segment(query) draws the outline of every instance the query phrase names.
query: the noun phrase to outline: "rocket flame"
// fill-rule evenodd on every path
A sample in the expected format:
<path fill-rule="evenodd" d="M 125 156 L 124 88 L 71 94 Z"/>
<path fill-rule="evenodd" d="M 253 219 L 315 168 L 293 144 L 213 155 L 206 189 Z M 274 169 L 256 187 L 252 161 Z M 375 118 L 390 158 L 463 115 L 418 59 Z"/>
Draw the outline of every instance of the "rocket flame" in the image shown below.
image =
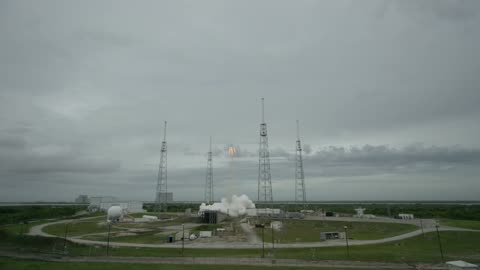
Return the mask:
<path fill-rule="evenodd" d="M 231 157 L 233 157 L 235 155 L 236 151 L 236 150 L 234 146 L 230 146 L 228 149 L 228 152 Z"/>

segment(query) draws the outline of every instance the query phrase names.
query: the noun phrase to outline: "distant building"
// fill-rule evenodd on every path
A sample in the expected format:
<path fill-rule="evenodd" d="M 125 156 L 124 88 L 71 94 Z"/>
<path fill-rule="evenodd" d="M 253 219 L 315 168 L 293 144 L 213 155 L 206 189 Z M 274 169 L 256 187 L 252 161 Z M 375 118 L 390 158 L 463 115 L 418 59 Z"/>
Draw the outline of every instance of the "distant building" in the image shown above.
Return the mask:
<path fill-rule="evenodd" d="M 87 195 L 80 195 L 75 199 L 75 203 L 84 204 L 86 204 L 90 202 L 90 201 Z"/>
<path fill-rule="evenodd" d="M 362 218 L 364 215 L 364 211 L 367 209 L 363 208 L 359 207 L 361 208 L 357 208 L 355 209 L 356 213 L 354 216 L 355 217 Z"/>
<path fill-rule="evenodd" d="M 408 220 L 414 219 L 414 215 L 413 214 L 399 213 L 398 216 L 399 219 Z"/>
<path fill-rule="evenodd" d="M 281 217 L 283 213 L 284 212 L 280 209 L 260 208 L 249 208 L 251 209 L 246 209 L 246 215 L 252 217 L 257 217 L 255 216 L 262 217 L 267 217 L 265 216 L 272 217 Z"/>
<path fill-rule="evenodd" d="M 102 211 L 106 211 L 112 206 L 119 206 L 127 213 L 141 213 L 146 211 L 143 208 L 143 202 L 139 201 L 113 201 L 109 202 L 101 202 L 100 205 L 99 209 Z"/>
<path fill-rule="evenodd" d="M 478 266 L 474 264 L 469 263 L 464 261 L 448 261 L 450 262 L 446 262 L 446 264 L 449 270 L 466 270 L 464 269 L 473 270 L 477 270 L 478 268 Z"/>
<path fill-rule="evenodd" d="M 97 196 L 93 197 L 90 197 L 90 204 L 91 206 L 95 206 L 99 207 L 102 202 L 110 202 L 118 200 L 115 198 L 117 197 L 109 196 Z"/>

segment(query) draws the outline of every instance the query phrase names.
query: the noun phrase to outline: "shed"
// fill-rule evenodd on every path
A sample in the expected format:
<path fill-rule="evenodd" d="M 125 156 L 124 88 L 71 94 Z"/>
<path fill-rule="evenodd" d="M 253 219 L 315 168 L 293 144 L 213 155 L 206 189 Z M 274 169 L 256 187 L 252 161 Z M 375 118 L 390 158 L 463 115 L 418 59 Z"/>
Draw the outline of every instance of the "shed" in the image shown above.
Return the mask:
<path fill-rule="evenodd" d="M 343 232 L 321 232 L 320 235 L 320 239 L 324 241 L 324 240 L 341 239 L 345 239 L 345 233 Z"/>
<path fill-rule="evenodd" d="M 200 231 L 199 233 L 199 237 L 201 238 L 205 238 L 212 237 L 212 231 Z"/>
<path fill-rule="evenodd" d="M 474 264 L 469 263 L 464 261 L 458 260 L 460 261 L 452 261 L 446 262 L 446 264 L 449 270 L 462 270 L 466 269 L 471 270 L 478 270 L 478 266 Z"/>

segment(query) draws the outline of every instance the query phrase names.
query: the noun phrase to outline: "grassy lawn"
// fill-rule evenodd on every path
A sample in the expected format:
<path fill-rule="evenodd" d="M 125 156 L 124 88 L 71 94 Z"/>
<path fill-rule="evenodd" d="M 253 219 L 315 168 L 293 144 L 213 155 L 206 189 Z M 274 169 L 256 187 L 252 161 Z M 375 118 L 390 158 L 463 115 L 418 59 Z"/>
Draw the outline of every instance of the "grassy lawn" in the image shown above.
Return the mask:
<path fill-rule="evenodd" d="M 247 266 L 225 265 L 156 265 L 134 264 L 106 263 L 71 263 L 49 262 L 45 262 L 30 260 L 20 260 L 4 258 L 0 258 L 0 269 L 9 269 L 13 270 L 20 269 L 51 270 L 61 270 L 65 269 L 78 270 L 102 269 L 103 270 L 151 270 L 158 269 L 181 270 L 249 270 L 256 270 L 265 269 L 265 266 Z M 290 267 L 268 267 L 269 269 L 290 270 L 310 269 L 312 268 Z M 334 270 L 331 268 L 319 268 L 326 270 Z M 340 268 L 333 268 L 336 270 L 343 270 Z"/>
<path fill-rule="evenodd" d="M 104 221 L 104 218 L 95 219 L 86 221 L 72 222 L 68 223 L 68 236 L 77 236 L 85 234 L 94 233 L 101 233 L 108 232 L 108 227 L 105 223 L 99 224 Z M 65 233 L 66 225 L 64 222 L 59 224 L 55 224 L 44 227 L 43 230 L 46 233 L 63 237 Z M 119 230 L 113 227 L 112 226 L 111 231 L 117 231 Z"/>
<path fill-rule="evenodd" d="M 480 221 L 476 220 L 457 220 L 447 219 L 443 219 L 439 221 L 442 225 L 456 227 L 480 230 Z"/>
<path fill-rule="evenodd" d="M 0 226 L 0 230 L 1 229 L 13 234 L 21 234 L 28 233 L 31 227 L 44 223 L 51 222 L 48 220 L 41 220 L 37 221 L 31 222 L 27 224 L 13 224 Z"/>
<path fill-rule="evenodd" d="M 345 247 L 300 248 L 280 249 L 275 249 L 275 256 L 279 258 L 285 258 L 313 260 L 347 260 L 401 262 L 440 262 L 440 256 L 436 233 L 427 233 L 413 238 L 384 244 L 350 247 L 350 257 L 347 256 Z M 480 232 L 440 232 L 446 260 L 464 260 L 472 262 L 480 262 Z M 22 252 L 58 253 L 63 251 L 63 238 L 48 238 L 28 236 L 21 236 L 0 231 L 0 249 L 11 250 Z M 115 256 L 181 256 L 181 249 L 165 248 L 143 248 L 121 247 L 110 249 L 110 255 Z M 185 248 L 185 256 L 211 256 L 260 257 L 262 249 L 191 249 Z M 105 256 L 106 248 L 67 243 L 68 254 L 83 256 Z M 266 249 L 267 256 L 273 253 L 271 249 Z M 12 269 L 9 267 L 0 267 L 0 269 Z"/>
<path fill-rule="evenodd" d="M 139 233 L 135 235 L 118 236 L 112 235 L 110 237 L 110 241 L 113 242 L 137 243 L 156 244 L 165 243 L 167 240 L 167 236 L 172 234 L 167 233 L 163 233 L 156 231 L 152 231 L 154 232 L 149 232 Z M 107 241 L 107 235 L 88 235 L 81 238 L 83 239 L 99 241 Z"/>
<path fill-rule="evenodd" d="M 302 220 L 285 220 L 282 229 L 274 232 L 275 236 L 275 240 L 281 243 L 302 242 L 315 242 L 320 241 L 320 232 L 344 232 L 344 226 L 348 226 L 348 238 L 360 240 L 379 239 L 398 235 L 418 229 L 415 225 L 406 224 L 367 222 L 354 222 L 332 221 Z M 265 227 L 265 242 L 271 242 L 271 229 Z M 257 234 L 261 239 L 262 235 L 262 230 L 258 228 L 256 228 Z"/>

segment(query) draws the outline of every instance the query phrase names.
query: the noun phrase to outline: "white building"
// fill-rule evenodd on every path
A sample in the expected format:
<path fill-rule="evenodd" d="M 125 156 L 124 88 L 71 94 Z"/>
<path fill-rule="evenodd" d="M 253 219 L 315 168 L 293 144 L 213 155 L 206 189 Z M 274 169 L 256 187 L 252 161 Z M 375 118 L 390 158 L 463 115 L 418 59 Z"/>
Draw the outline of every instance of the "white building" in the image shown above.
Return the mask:
<path fill-rule="evenodd" d="M 359 207 L 361 208 L 357 208 L 355 209 L 356 213 L 354 216 L 354 217 L 361 218 L 364 216 L 364 211 L 367 209 L 363 208 Z"/>
<path fill-rule="evenodd" d="M 414 219 L 414 215 L 412 214 L 403 213 L 399 213 L 398 216 L 401 219 L 405 220 L 409 220 Z"/>
<path fill-rule="evenodd" d="M 127 213 L 142 213 L 146 211 L 143 208 L 143 202 L 139 201 L 112 201 L 110 202 L 101 202 L 99 208 L 102 211 L 106 211 L 112 206 L 119 206 Z"/>
<path fill-rule="evenodd" d="M 250 209 L 246 209 L 246 212 L 247 216 L 274 216 L 282 214 L 280 209 L 261 208 L 248 208 Z"/>

